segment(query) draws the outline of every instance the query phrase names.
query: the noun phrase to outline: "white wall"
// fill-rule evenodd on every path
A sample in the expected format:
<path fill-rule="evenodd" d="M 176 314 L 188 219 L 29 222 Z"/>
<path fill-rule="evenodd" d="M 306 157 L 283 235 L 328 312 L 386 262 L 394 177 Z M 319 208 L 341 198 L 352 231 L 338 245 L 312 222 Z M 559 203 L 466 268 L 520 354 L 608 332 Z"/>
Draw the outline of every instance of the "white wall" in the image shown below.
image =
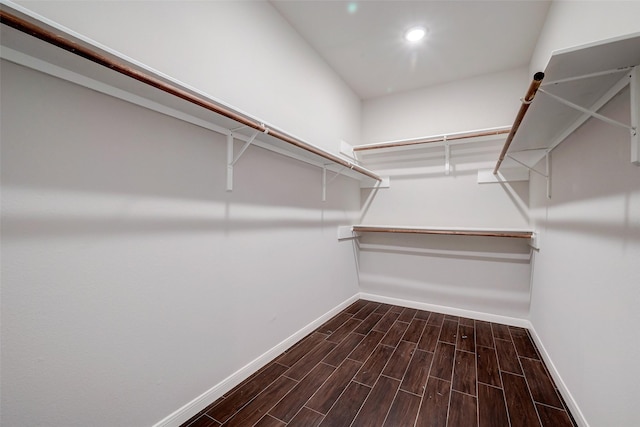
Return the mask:
<path fill-rule="evenodd" d="M 404 235 L 384 236 L 369 235 L 362 238 L 360 250 L 360 285 L 364 292 L 493 314 L 524 318 L 528 315 L 530 263 L 527 242 L 495 239 L 448 237 L 442 238 Z M 391 177 L 391 188 L 378 190 L 374 198 L 370 190 L 362 190 L 363 212 L 362 223 L 415 226 L 509 228 L 528 228 L 528 185 L 525 181 L 506 184 L 477 184 L 477 171 L 494 167 L 505 138 L 499 140 L 452 147 L 451 162 L 452 172 L 448 177 L 444 173 L 444 148 L 430 146 L 385 152 L 363 152 L 363 162 L 378 172 Z M 393 95 L 365 102 L 363 110 L 363 133 L 366 143 L 472 130 L 511 125 L 528 82 L 527 70 L 522 68 L 505 72 L 427 88 L 419 91 Z"/>
<path fill-rule="evenodd" d="M 636 0 L 628 1 L 564 1 L 554 0 L 551 5 L 543 28 L 530 63 L 530 73 L 544 71 L 553 51 L 577 46 L 623 35 L 640 32 L 640 2 Z"/>
<path fill-rule="evenodd" d="M 640 298 L 640 167 L 630 164 L 629 132 L 592 119 L 559 146 L 552 154 L 552 200 L 546 199 L 546 183 L 543 178 L 533 177 L 531 183 L 531 199 L 532 219 L 541 236 L 542 248 L 535 258 L 531 310 L 531 321 L 553 363 L 591 426 L 614 426 L 628 427 L 640 425 L 637 403 L 640 392 L 637 380 L 640 376 L 637 357 L 640 352 L 637 328 L 640 318 L 637 305 Z M 627 89 L 611 101 L 601 112 L 608 117 L 629 122 L 629 94 Z"/>
<path fill-rule="evenodd" d="M 226 145 L 222 136 L 30 70 L 2 61 L 1 77 L 2 103 L 2 320 L 2 425 L 7 427 L 32 425 L 99 426 L 151 425 L 181 407 L 358 291 L 353 249 L 335 240 L 336 226 L 353 223 L 359 211 L 359 183 L 340 177 L 329 188 L 328 203 L 321 203 L 321 170 L 257 148 L 250 148 L 235 169 L 234 193 L 225 193 Z"/>
<path fill-rule="evenodd" d="M 519 105 L 519 99 L 523 96 L 530 78 L 525 67 L 429 87 L 419 90 L 400 93 L 365 101 L 363 105 L 362 122 L 363 143 L 369 143 L 450 133 L 454 133 L 500 126 L 511 126 Z"/>
<path fill-rule="evenodd" d="M 341 139 L 356 144 L 360 139 L 360 100 L 267 1 L 108 1 L 86 0 L 81 2 L 75 1 L 18 1 L 21 5 L 181 81 L 304 140 L 336 153 Z"/>

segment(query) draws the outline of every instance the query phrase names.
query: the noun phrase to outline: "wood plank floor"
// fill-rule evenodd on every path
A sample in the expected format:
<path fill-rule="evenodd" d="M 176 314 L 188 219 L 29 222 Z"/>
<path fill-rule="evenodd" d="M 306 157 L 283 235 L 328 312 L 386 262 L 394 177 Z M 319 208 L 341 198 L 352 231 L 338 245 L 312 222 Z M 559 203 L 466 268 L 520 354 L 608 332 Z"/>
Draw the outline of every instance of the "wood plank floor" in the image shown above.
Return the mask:
<path fill-rule="evenodd" d="M 187 422 L 182 427 L 253 426 L 332 426 L 384 426 L 571 427 L 576 425 L 526 329 L 360 300 L 340 313 Z"/>

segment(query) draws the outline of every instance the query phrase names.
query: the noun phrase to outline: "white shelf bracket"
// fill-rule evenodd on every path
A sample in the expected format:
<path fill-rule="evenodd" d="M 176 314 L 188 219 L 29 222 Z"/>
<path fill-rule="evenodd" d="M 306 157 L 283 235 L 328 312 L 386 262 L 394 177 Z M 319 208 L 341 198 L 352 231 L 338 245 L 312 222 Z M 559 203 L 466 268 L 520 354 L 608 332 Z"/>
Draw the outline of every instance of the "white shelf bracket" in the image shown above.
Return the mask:
<path fill-rule="evenodd" d="M 640 166 L 640 106 L 640 66 L 637 66 L 632 69 L 631 74 L 630 88 L 631 100 L 630 110 L 631 116 L 631 161 L 635 166 Z"/>
<path fill-rule="evenodd" d="M 633 131 L 633 127 L 624 123 L 617 121 L 605 116 L 598 113 L 594 111 L 583 107 L 569 101 L 563 98 L 551 93 L 544 89 L 539 89 L 538 91 L 567 106 L 577 110 L 586 114 L 594 118 L 596 118 L 612 125 L 622 127 Z"/>
<path fill-rule="evenodd" d="M 445 175 L 449 176 L 450 172 L 450 144 L 448 140 L 446 134 L 443 139 L 444 139 L 445 157 L 445 167 L 444 165 Z"/>
<path fill-rule="evenodd" d="M 551 157 L 551 151 L 547 151 L 545 155 L 546 175 L 546 190 L 547 198 L 551 200 L 551 160 L 550 155 Z"/>
<path fill-rule="evenodd" d="M 327 181 L 327 166 L 330 166 L 330 164 L 326 164 L 322 166 L 322 201 L 326 203 L 326 196 L 327 186 L 333 182 L 336 178 L 342 174 L 342 173 L 346 168 L 346 166 L 341 167 L 335 174 L 332 178 Z"/>
<path fill-rule="evenodd" d="M 233 132 L 227 135 L 227 191 L 233 191 L 233 169 L 235 165 L 241 157 L 249 147 L 254 141 L 260 131 L 256 130 L 253 134 L 245 143 L 238 154 L 234 159 L 234 150 L 233 143 L 234 139 Z M 268 129 L 266 129 L 264 133 L 268 133 Z"/>

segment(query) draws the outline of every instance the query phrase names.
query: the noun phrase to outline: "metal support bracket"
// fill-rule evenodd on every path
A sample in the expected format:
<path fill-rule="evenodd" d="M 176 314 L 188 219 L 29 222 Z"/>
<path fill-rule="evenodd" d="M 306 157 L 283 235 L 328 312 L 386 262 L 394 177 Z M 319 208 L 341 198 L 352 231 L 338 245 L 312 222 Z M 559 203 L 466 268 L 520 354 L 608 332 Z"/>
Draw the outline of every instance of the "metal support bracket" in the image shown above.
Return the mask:
<path fill-rule="evenodd" d="M 635 166 L 640 166 L 640 106 L 640 66 L 637 66 L 632 69 L 631 74 L 630 88 L 631 100 L 630 110 L 631 120 L 631 161 Z"/>
<path fill-rule="evenodd" d="M 446 134 L 443 139 L 444 139 L 445 157 L 445 167 L 444 165 L 445 175 L 449 176 L 450 172 L 450 144 L 448 140 Z"/>
<path fill-rule="evenodd" d="M 546 175 L 546 188 L 547 198 L 551 200 L 551 151 L 547 151 L 545 155 Z"/>
<path fill-rule="evenodd" d="M 594 111 L 583 107 L 569 101 L 563 98 L 549 92 L 543 89 L 539 89 L 539 93 L 540 92 L 563 104 L 588 115 L 610 124 L 616 126 L 622 127 L 634 131 L 634 127 L 621 122 L 617 121 L 605 116 L 598 113 Z"/>
<path fill-rule="evenodd" d="M 233 132 L 230 132 L 227 136 L 227 184 L 226 191 L 233 191 L 233 169 L 235 165 L 241 157 L 249 147 L 254 141 L 260 131 L 256 130 L 250 138 L 246 141 L 238 154 L 234 158 L 234 146 L 233 148 L 234 139 Z"/>
<path fill-rule="evenodd" d="M 342 173 L 346 167 L 344 166 L 338 170 L 332 178 L 327 181 L 327 168 L 328 164 L 324 164 L 322 168 L 322 202 L 326 202 L 326 196 L 327 186 L 332 182 L 340 175 L 342 174 Z"/>

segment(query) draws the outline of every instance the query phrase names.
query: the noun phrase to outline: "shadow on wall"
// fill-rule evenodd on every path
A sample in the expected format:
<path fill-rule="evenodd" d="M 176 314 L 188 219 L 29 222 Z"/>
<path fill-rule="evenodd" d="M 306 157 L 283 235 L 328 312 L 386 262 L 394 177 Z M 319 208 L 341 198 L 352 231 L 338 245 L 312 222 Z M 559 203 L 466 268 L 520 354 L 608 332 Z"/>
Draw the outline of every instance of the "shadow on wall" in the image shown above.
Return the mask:
<path fill-rule="evenodd" d="M 327 202 L 322 202 L 321 169 L 251 146 L 234 168 L 234 192 L 226 192 L 226 141 L 223 136 L 171 118 L 7 62 L 3 61 L 2 174 L 3 193 L 11 202 L 3 207 L 3 234 L 28 236 L 73 233 L 140 233 L 160 231 L 210 231 L 240 229 L 323 227 L 349 223 L 358 211 L 359 186 L 357 181 L 342 176 L 331 182 L 327 190 Z"/>

